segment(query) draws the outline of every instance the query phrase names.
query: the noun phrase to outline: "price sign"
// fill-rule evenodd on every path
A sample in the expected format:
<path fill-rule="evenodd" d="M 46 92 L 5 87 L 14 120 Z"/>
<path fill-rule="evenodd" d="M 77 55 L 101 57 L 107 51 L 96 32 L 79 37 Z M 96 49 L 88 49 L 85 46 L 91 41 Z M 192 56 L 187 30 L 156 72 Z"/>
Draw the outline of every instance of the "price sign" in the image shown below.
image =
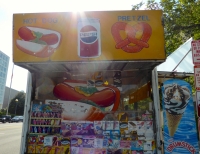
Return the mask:
<path fill-rule="evenodd" d="M 200 91 L 200 65 L 196 66 L 194 66 L 194 70 L 195 80 L 195 86 L 197 91 Z"/>
<path fill-rule="evenodd" d="M 198 65 L 200 64 L 200 40 L 194 40 L 196 41 L 192 41 L 191 46 L 192 50 L 193 64 Z"/>

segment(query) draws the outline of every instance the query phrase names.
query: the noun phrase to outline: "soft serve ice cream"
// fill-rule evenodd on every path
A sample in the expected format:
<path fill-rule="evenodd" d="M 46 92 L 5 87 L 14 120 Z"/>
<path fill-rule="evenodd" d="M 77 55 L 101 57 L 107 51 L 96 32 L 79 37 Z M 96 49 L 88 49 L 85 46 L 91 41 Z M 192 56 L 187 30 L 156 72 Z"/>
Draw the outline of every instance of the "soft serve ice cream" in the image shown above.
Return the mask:
<path fill-rule="evenodd" d="M 171 137 L 174 136 L 175 133 L 184 112 L 187 106 L 190 96 L 190 92 L 188 88 L 183 86 L 181 86 L 177 84 L 171 84 L 169 85 L 165 85 L 164 88 L 164 107 L 165 107 L 168 124 L 169 134 Z"/>

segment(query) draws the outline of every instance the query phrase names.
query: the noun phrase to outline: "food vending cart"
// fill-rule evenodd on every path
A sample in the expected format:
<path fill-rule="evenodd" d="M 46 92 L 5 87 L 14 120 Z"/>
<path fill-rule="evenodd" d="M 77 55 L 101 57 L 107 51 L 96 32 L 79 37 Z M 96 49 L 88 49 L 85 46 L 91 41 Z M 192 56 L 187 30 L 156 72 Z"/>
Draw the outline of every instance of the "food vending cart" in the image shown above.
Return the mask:
<path fill-rule="evenodd" d="M 154 68 L 165 60 L 164 41 L 164 30 L 162 18 L 162 11 L 158 10 L 147 10 L 143 11 L 108 11 L 49 13 L 39 13 L 13 14 L 13 60 L 15 64 L 28 70 L 29 72 L 27 83 L 26 101 L 25 105 L 23 126 L 21 142 L 21 153 L 37 153 L 62 154 L 66 153 L 79 154 L 99 154 L 144 153 L 148 154 L 161 153 L 160 136 L 160 122 L 159 117 L 160 111 L 156 69 L 155 71 Z"/>

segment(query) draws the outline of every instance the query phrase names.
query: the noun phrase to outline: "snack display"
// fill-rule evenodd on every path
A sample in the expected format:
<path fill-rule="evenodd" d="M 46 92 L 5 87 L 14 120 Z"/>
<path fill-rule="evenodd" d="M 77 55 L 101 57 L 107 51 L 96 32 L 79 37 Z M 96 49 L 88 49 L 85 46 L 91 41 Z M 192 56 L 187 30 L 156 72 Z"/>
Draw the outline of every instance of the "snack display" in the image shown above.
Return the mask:
<path fill-rule="evenodd" d="M 93 78 L 84 82 L 79 80 L 59 79 L 42 75 L 36 81 L 37 85 L 35 99 L 31 107 L 28 140 L 29 149 L 30 153 L 69 154 L 121 154 L 132 153 L 135 151 L 145 152 L 145 150 L 153 153 L 155 147 L 153 146 L 154 142 L 154 134 L 152 113 L 147 111 L 138 112 L 122 110 L 119 110 L 120 100 L 120 92 L 116 86 L 101 84 L 96 85 L 89 81 L 100 79 L 102 74 L 101 73 L 97 73 L 92 76 Z"/>
<path fill-rule="evenodd" d="M 47 104 L 33 104 L 32 107 L 30 128 L 28 140 L 29 149 L 30 153 L 63 153 L 86 154 L 105 153 L 116 153 L 116 152 L 120 154 L 133 152 L 138 150 L 142 152 L 146 150 L 153 152 L 154 148 L 153 121 L 129 121 L 129 114 L 125 112 L 115 112 L 118 118 L 114 121 L 109 120 L 107 121 L 103 121 L 97 120 L 93 121 L 71 120 L 65 120 L 62 115 L 64 111 L 63 107 L 60 101 L 46 100 L 45 103 Z"/>

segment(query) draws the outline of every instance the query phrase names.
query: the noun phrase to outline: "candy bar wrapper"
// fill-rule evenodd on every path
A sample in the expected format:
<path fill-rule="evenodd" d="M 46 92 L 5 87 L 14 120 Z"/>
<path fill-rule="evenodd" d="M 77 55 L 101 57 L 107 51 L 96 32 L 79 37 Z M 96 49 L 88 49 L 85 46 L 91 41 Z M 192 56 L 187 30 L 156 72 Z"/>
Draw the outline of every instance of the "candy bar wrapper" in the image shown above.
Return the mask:
<path fill-rule="evenodd" d="M 67 147 L 66 149 L 64 146 L 54 146 L 53 148 L 53 152 L 55 152 L 51 154 L 66 154 L 64 153 L 68 151 L 69 154 L 69 149 L 70 151 L 69 147 L 67 151 Z"/>
<path fill-rule="evenodd" d="M 144 150 L 132 150 L 132 153 L 130 154 L 144 154 L 143 151 Z"/>
<path fill-rule="evenodd" d="M 96 137 L 90 136 L 84 136 L 83 139 L 82 147 L 87 148 L 94 148 L 95 144 L 94 146 L 95 138 Z"/>
<path fill-rule="evenodd" d="M 143 154 L 154 154 L 153 151 L 148 151 L 150 150 L 146 151 L 143 151 Z"/>
<path fill-rule="evenodd" d="M 95 129 L 94 128 L 94 123 L 91 121 L 85 121 L 83 124 L 83 130 Z"/>
<path fill-rule="evenodd" d="M 80 147 L 72 147 L 70 148 L 71 149 L 70 154 L 80 154 L 81 151 L 80 151 Z M 80 152 L 79 151 L 80 151 Z"/>
<path fill-rule="evenodd" d="M 145 140 L 154 140 L 154 133 L 152 129 L 147 129 L 144 135 L 145 135 Z"/>
<path fill-rule="evenodd" d="M 94 121 L 94 127 L 95 135 L 102 135 L 103 133 L 103 122 L 101 121 Z M 105 124 L 105 123 L 104 122 L 104 124 Z"/>
<path fill-rule="evenodd" d="M 144 121 L 137 121 L 137 130 L 145 129 L 144 130 L 146 129 L 146 122 Z"/>
<path fill-rule="evenodd" d="M 136 141 L 131 141 L 131 150 L 143 150 L 144 148 L 144 141 L 140 140 Z"/>
<path fill-rule="evenodd" d="M 77 121 L 76 126 L 77 124 L 77 130 L 83 130 L 83 129 L 85 122 L 86 121 Z"/>
<path fill-rule="evenodd" d="M 48 150 L 48 148 L 50 149 L 49 154 L 70 154 L 70 146 L 51 146 L 53 147 L 48 147 L 46 150 Z M 45 153 L 45 149 L 47 147 L 44 147 L 44 151 L 43 154 Z"/>
<path fill-rule="evenodd" d="M 120 139 L 120 131 L 118 130 L 114 130 L 110 131 L 111 134 L 110 135 L 111 139 L 118 139 L 116 140 Z"/>
<path fill-rule="evenodd" d="M 37 154 L 41 154 L 44 153 L 45 147 L 42 145 L 37 145 L 36 148 L 36 152 Z"/>
<path fill-rule="evenodd" d="M 88 133 L 81 130 L 71 130 L 71 136 L 78 135 L 84 135 L 84 133 Z"/>
<path fill-rule="evenodd" d="M 119 121 L 114 121 L 114 126 L 113 130 L 120 130 Z"/>
<path fill-rule="evenodd" d="M 94 148 L 103 148 L 103 140 L 105 139 L 95 138 L 94 141 Z"/>
<path fill-rule="evenodd" d="M 35 145 L 28 145 L 28 153 L 32 154 L 33 152 L 35 154 L 36 150 L 36 149 Z"/>
<path fill-rule="evenodd" d="M 70 146 L 60 146 L 60 153 L 57 154 L 70 154 Z"/>
<path fill-rule="evenodd" d="M 127 123 L 128 119 L 128 114 L 124 112 L 123 113 L 119 113 L 118 116 L 118 120 L 121 121 L 126 121 Z"/>
<path fill-rule="evenodd" d="M 129 149 L 123 149 L 122 152 L 122 154 L 131 154 L 131 150 Z"/>
<path fill-rule="evenodd" d="M 124 136 L 128 134 L 128 122 L 121 122 L 121 120 L 119 124 L 120 126 L 120 132 L 122 136 Z"/>
<path fill-rule="evenodd" d="M 131 141 L 125 140 L 120 140 L 120 148 L 123 149 L 130 149 L 131 147 Z"/>
<path fill-rule="evenodd" d="M 106 154 L 107 149 L 103 148 L 97 149 L 99 148 L 95 148 L 95 154 Z"/>
<path fill-rule="evenodd" d="M 71 129 L 72 130 L 78 130 L 77 127 L 77 125 L 78 121 L 70 121 Z"/>
<path fill-rule="evenodd" d="M 70 137 L 65 137 L 61 139 L 61 146 L 70 146 L 71 145 L 70 142 Z"/>
<path fill-rule="evenodd" d="M 149 151 L 150 150 L 151 151 L 156 149 L 155 141 L 153 140 L 151 141 L 144 141 L 144 150 Z"/>
<path fill-rule="evenodd" d="M 67 120 L 62 120 L 61 125 L 61 133 L 63 137 L 71 136 L 71 122 Z"/>
<path fill-rule="evenodd" d="M 106 130 L 106 121 L 102 121 L 102 130 Z"/>
<path fill-rule="evenodd" d="M 44 153 L 53 154 L 54 152 L 53 146 L 45 146 L 44 149 Z"/>
<path fill-rule="evenodd" d="M 153 121 L 146 121 L 146 127 L 147 131 L 148 129 L 152 129 L 153 131 Z"/>
<path fill-rule="evenodd" d="M 113 149 L 115 148 L 116 149 L 120 147 L 120 140 L 110 139 L 108 139 L 108 148 L 112 148 L 110 149 L 114 148 Z"/>
<path fill-rule="evenodd" d="M 53 146 L 53 142 L 54 136 L 45 136 L 44 139 L 44 146 Z"/>
<path fill-rule="evenodd" d="M 145 141 L 144 144 L 144 150 L 153 150 L 153 148 L 152 141 Z"/>
<path fill-rule="evenodd" d="M 121 137 L 120 140 L 131 141 L 131 137 Z"/>
<path fill-rule="evenodd" d="M 85 135 L 95 135 L 94 129 L 94 125 L 92 121 L 85 121 L 85 123 L 83 123 L 83 131 L 82 129 L 83 133 L 80 134 Z"/>
<path fill-rule="evenodd" d="M 34 144 L 38 143 L 37 142 L 37 136 L 29 136 L 28 139 L 28 143 L 29 145 Z"/>
<path fill-rule="evenodd" d="M 108 148 L 108 139 L 103 139 L 103 148 Z"/>
<path fill-rule="evenodd" d="M 138 138 L 137 131 L 133 130 L 131 130 L 130 133 L 130 137 L 132 141 L 138 140 Z"/>
<path fill-rule="evenodd" d="M 71 121 L 66 120 L 62 120 L 61 123 L 61 130 L 71 130 Z"/>
<path fill-rule="evenodd" d="M 84 135 L 87 134 L 85 135 L 89 134 L 84 132 L 86 131 L 83 131 L 83 126 L 85 123 L 85 121 L 74 121 L 72 122 L 71 123 L 71 135 Z"/>
<path fill-rule="evenodd" d="M 80 148 L 79 154 L 95 154 L 95 149 L 93 148 Z"/>
<path fill-rule="evenodd" d="M 82 136 L 72 136 L 71 139 L 70 144 L 71 142 L 71 147 L 82 147 L 83 145 L 83 140 Z"/>
<path fill-rule="evenodd" d="M 145 130 L 143 129 L 139 129 L 141 130 L 137 130 L 138 140 L 145 140 Z"/>
<path fill-rule="evenodd" d="M 61 137 L 55 136 L 53 138 L 53 146 L 61 146 Z"/>
<path fill-rule="evenodd" d="M 122 149 L 107 149 L 107 150 L 106 154 L 122 154 Z"/>
<path fill-rule="evenodd" d="M 137 121 L 128 121 L 128 130 L 130 131 L 135 130 L 136 132 L 137 128 Z"/>
<path fill-rule="evenodd" d="M 106 130 L 113 130 L 114 126 L 114 121 L 106 121 L 106 128 L 105 126 Z"/>
<path fill-rule="evenodd" d="M 37 140 L 37 145 L 41 145 L 44 146 L 44 136 L 42 135 L 38 135 Z"/>
<path fill-rule="evenodd" d="M 111 131 L 110 130 L 107 130 L 103 131 L 103 134 L 104 138 L 110 138 L 111 134 Z"/>

